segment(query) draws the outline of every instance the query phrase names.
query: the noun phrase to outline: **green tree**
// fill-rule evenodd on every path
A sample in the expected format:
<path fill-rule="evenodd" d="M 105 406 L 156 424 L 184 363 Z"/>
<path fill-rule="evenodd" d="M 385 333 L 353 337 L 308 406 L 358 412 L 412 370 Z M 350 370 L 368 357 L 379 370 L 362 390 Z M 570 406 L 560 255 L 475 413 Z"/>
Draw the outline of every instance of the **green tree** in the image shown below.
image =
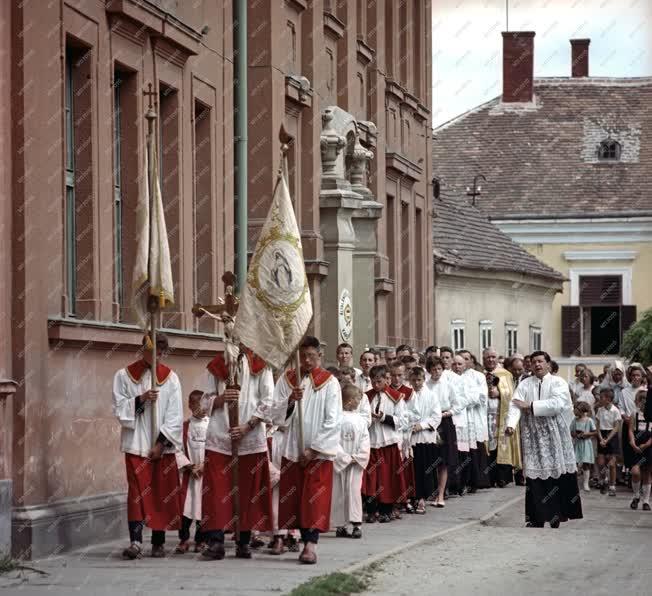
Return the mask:
<path fill-rule="evenodd" d="M 642 317 L 625 333 L 621 352 L 628 360 L 640 362 L 646 366 L 652 364 L 652 308 L 643 313 Z"/>

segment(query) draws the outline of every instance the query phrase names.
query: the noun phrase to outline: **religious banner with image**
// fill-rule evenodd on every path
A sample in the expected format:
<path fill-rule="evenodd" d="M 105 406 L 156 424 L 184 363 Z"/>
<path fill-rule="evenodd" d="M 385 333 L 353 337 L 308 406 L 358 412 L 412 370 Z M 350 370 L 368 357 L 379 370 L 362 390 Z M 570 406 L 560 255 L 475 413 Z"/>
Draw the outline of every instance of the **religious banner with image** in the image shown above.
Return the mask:
<path fill-rule="evenodd" d="M 249 267 L 246 285 L 242 292 L 234 333 L 238 340 L 275 367 L 282 367 L 288 360 L 306 332 L 313 313 L 310 292 L 304 262 L 300 235 L 285 176 L 280 174 L 277 181 L 270 211 L 263 227 Z"/>

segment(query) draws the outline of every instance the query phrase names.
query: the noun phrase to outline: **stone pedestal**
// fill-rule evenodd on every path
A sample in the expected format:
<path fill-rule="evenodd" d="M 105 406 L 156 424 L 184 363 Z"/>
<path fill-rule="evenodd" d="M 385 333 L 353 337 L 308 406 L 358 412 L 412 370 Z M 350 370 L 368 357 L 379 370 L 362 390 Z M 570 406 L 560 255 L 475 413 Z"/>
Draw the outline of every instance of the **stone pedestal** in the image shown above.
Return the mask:
<path fill-rule="evenodd" d="M 320 195 L 320 210 L 321 232 L 324 242 L 324 255 L 329 264 L 329 274 L 322 284 L 322 340 L 326 345 L 326 361 L 332 362 L 336 345 L 342 342 L 352 343 L 356 354 L 366 345 L 375 345 L 374 268 L 377 246 L 377 222 L 383 207 L 377 202 L 367 185 L 368 164 L 374 154 L 361 144 L 358 123 L 352 115 L 335 106 L 324 109 L 321 140 L 322 168 L 322 179 Z"/>

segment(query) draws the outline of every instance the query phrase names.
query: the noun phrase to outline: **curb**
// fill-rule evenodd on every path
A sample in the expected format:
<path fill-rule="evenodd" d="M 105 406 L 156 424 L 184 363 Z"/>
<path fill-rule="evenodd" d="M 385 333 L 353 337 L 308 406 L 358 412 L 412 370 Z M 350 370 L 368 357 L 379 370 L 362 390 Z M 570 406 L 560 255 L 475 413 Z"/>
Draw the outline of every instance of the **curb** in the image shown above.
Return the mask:
<path fill-rule="evenodd" d="M 392 556 L 414 548 L 431 541 L 441 536 L 479 524 L 490 519 L 499 513 L 521 501 L 526 497 L 522 495 L 511 499 L 497 508 L 493 511 L 477 519 L 452 526 L 452 527 L 437 531 L 429 535 L 370 557 L 362 561 L 340 570 L 341 573 L 354 573 L 366 567 Z"/>

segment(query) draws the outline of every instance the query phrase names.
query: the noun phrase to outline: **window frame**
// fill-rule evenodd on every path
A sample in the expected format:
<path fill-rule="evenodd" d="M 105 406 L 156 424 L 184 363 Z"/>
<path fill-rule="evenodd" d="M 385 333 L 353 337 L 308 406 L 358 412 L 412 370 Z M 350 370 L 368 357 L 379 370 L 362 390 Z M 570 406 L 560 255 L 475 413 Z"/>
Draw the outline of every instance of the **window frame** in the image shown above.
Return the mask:
<path fill-rule="evenodd" d="M 65 251 L 67 303 L 65 316 L 76 317 L 76 289 L 77 285 L 76 272 L 77 267 L 76 258 L 76 249 L 75 178 L 76 174 L 75 167 L 75 144 L 73 70 L 73 65 L 75 58 L 75 49 L 67 45 L 65 51 L 64 96 L 65 162 L 64 168 L 65 182 Z"/>
<path fill-rule="evenodd" d="M 513 321 L 507 321 L 505 324 L 505 356 L 509 357 L 518 352 L 518 323 Z"/>
<path fill-rule="evenodd" d="M 493 345 L 493 338 L 494 328 L 493 321 L 489 320 L 480 320 L 479 323 L 479 353 L 481 354 L 483 350 Z M 487 341 L 485 346 L 485 331 L 488 337 Z"/>
<path fill-rule="evenodd" d="M 621 160 L 622 152 L 622 146 L 620 142 L 614 139 L 608 138 L 600 142 L 597 149 L 598 159 L 601 162 L 618 162 Z M 607 156 L 603 155 L 605 151 L 609 153 Z M 613 151 L 613 157 L 611 154 Z"/>
<path fill-rule="evenodd" d="M 450 330 L 451 328 L 451 346 L 454 351 L 465 349 L 466 345 L 466 324 L 465 320 L 461 319 L 455 319 L 451 321 Z"/>
<path fill-rule="evenodd" d="M 529 338 L 530 352 L 538 351 L 542 350 L 543 343 L 542 328 L 540 325 L 529 325 Z M 538 336 L 538 346 L 536 339 Z"/>
<path fill-rule="evenodd" d="M 114 249 L 115 301 L 121 309 L 125 305 L 124 286 L 123 261 L 122 257 L 123 253 L 123 219 L 122 215 L 123 201 L 122 176 L 122 125 L 121 86 L 122 82 L 121 73 L 118 69 L 114 69 L 113 118 L 114 166 L 113 179 L 114 213 Z"/>

